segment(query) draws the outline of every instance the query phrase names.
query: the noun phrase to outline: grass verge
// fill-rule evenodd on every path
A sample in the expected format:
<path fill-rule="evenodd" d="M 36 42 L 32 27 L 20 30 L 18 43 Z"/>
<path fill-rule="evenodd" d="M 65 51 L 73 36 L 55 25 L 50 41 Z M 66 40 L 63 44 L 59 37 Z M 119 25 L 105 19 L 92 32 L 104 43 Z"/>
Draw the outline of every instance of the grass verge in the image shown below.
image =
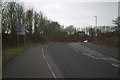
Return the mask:
<path fill-rule="evenodd" d="M 119 44 L 119 39 L 120 37 L 118 36 L 108 36 L 104 37 L 98 38 L 97 42 L 91 42 L 91 43 L 102 46 L 115 49 L 118 49 L 119 47 L 118 42 Z"/>
<path fill-rule="evenodd" d="M 25 46 L 24 44 L 24 46 L 16 47 L 9 49 L 8 49 L 4 51 L 2 51 L 2 68 L 4 69 L 7 63 L 11 60 L 17 55 L 21 52 L 25 50 L 26 49 L 39 44 L 40 46 L 40 43 L 32 43 Z"/>
<path fill-rule="evenodd" d="M 118 45 L 110 45 L 102 43 L 90 42 L 90 43 L 100 46 L 106 47 L 114 49 L 118 50 L 116 49 L 118 49 Z"/>

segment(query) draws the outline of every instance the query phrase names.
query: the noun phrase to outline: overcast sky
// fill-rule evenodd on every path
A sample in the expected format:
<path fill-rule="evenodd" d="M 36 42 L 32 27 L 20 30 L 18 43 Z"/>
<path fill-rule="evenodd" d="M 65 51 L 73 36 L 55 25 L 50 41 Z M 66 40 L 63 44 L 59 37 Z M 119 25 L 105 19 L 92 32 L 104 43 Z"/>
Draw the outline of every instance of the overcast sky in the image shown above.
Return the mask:
<path fill-rule="evenodd" d="M 70 1 L 72 2 L 66 1 L 68 2 L 60 1 L 62 2 L 57 1 L 49 2 L 51 1 L 47 2 L 43 1 L 45 2 L 35 1 L 37 2 L 33 1 L 26 2 L 28 1 L 24 2 L 25 7 L 27 8 L 31 8 L 33 7 L 37 12 L 42 11 L 48 18 L 49 19 L 55 21 L 56 21 L 62 25 L 66 26 L 70 25 L 74 25 L 76 27 L 82 27 L 91 26 L 95 26 L 95 17 L 93 16 L 97 16 L 98 20 L 98 25 L 112 25 L 112 20 L 116 18 L 118 15 L 118 3 L 116 2 L 76 2 Z"/>

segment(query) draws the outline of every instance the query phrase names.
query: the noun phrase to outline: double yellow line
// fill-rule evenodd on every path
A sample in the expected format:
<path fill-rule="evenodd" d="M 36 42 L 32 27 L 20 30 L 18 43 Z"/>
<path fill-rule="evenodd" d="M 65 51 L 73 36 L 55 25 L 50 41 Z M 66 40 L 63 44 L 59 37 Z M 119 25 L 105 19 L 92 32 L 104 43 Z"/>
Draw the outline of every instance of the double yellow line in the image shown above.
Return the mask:
<path fill-rule="evenodd" d="M 45 46 L 43 46 L 42 50 L 42 54 L 50 70 L 52 74 L 55 79 L 56 80 L 57 80 L 57 78 L 54 72 L 53 71 L 53 70 L 47 60 L 45 55 L 44 50 Z"/>

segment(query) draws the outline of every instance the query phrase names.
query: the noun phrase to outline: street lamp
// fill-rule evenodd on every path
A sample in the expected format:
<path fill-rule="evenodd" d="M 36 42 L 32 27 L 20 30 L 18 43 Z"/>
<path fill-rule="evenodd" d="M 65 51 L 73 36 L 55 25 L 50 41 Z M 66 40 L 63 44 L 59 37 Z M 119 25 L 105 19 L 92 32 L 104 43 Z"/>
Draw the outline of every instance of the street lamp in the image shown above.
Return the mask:
<path fill-rule="evenodd" d="M 95 17 L 95 21 L 96 33 L 96 37 L 97 35 L 97 16 L 93 16 Z"/>
<path fill-rule="evenodd" d="M 95 31 L 96 33 L 95 32 L 96 38 L 96 40 L 95 40 L 97 43 L 97 16 L 93 16 L 95 17 L 95 25 L 96 29 Z"/>
<path fill-rule="evenodd" d="M 97 16 L 95 16 L 95 25 L 97 28 Z"/>

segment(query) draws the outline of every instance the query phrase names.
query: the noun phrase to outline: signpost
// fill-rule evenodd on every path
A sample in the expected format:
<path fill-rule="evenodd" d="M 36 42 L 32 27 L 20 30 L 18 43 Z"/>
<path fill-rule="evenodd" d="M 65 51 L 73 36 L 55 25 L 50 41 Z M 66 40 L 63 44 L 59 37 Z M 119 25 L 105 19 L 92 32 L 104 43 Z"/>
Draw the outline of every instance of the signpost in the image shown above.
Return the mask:
<path fill-rule="evenodd" d="M 24 35 L 24 43 L 26 46 L 26 30 L 25 26 L 21 25 L 17 26 L 17 42 L 19 47 L 19 35 Z"/>

